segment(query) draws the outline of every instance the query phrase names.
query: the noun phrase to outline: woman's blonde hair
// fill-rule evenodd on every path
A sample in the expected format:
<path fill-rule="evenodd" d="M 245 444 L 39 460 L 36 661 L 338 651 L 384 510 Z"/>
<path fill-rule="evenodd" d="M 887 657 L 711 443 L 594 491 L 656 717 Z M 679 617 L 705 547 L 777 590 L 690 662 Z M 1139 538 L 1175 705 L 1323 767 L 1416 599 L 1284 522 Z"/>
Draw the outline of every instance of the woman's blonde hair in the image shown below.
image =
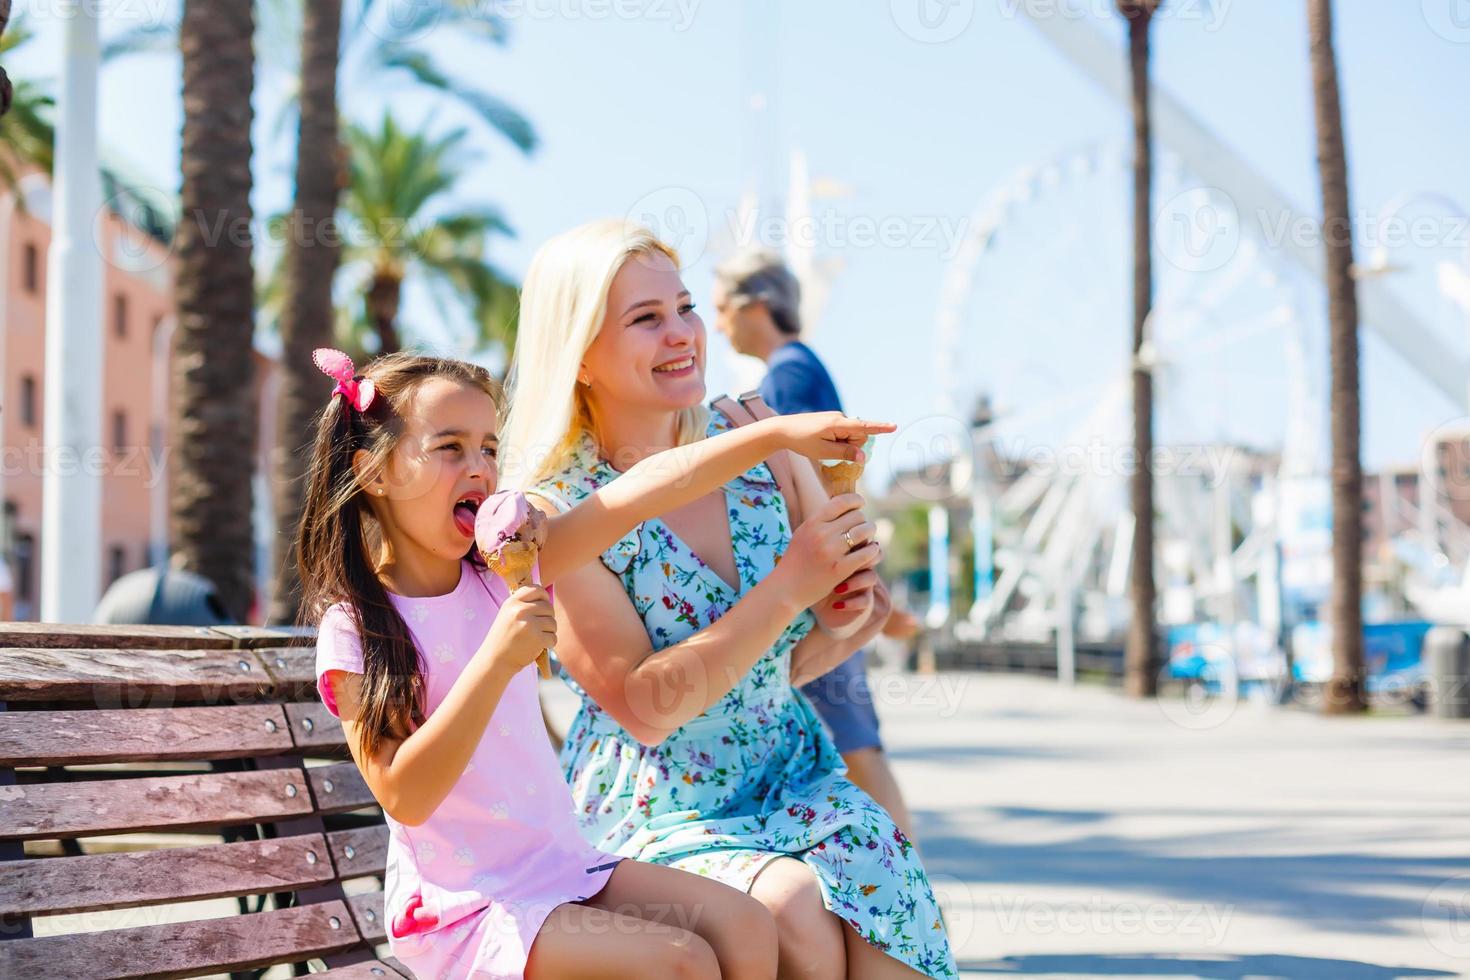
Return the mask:
<path fill-rule="evenodd" d="M 679 266 L 678 254 L 643 226 L 621 219 L 591 221 L 548 240 L 536 253 L 523 284 L 515 355 L 507 383 L 510 408 L 501 436 L 502 483 L 506 486 L 527 489 L 563 469 L 582 434 L 595 431 L 590 404 L 577 379 L 581 361 L 599 332 L 606 315 L 608 295 L 615 276 L 630 258 L 662 254 Z M 676 444 L 688 444 L 704 437 L 708 414 L 701 404 L 678 411 Z"/>

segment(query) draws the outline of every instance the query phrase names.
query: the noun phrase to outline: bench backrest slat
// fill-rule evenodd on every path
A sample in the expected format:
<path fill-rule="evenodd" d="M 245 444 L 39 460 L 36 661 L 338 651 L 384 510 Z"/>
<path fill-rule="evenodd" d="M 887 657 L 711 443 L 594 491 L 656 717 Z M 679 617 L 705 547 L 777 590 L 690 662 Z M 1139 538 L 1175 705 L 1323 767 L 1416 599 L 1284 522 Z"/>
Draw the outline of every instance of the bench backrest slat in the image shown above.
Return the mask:
<path fill-rule="evenodd" d="M 348 901 L 349 908 L 359 931 L 369 943 L 378 944 L 386 942 L 387 934 L 381 893 L 366 893 L 350 896 Z"/>
<path fill-rule="evenodd" d="M 306 769 L 317 805 L 317 812 L 328 814 L 340 813 L 377 805 L 376 801 L 355 763 L 346 762 Z"/>
<path fill-rule="evenodd" d="M 342 878 L 383 874 L 385 869 L 389 836 L 387 825 L 377 825 L 370 827 L 331 832 L 327 836 L 334 863 Z"/>
<path fill-rule="evenodd" d="M 345 733 L 339 720 L 332 715 L 320 701 L 312 702 L 288 702 L 284 707 L 290 724 L 291 734 L 297 746 L 303 750 L 329 751 L 335 755 L 346 755 Z"/>
<path fill-rule="evenodd" d="M 0 863 L 0 907 L 13 914 L 37 915 L 93 911 L 213 898 L 291 891 L 330 882 L 335 876 L 325 839 L 319 834 L 161 850 L 95 854 Z"/>
<path fill-rule="evenodd" d="M 4 650 L 0 662 L 0 701 L 75 701 L 101 708 L 168 707 L 182 701 L 232 702 L 261 700 L 272 695 L 272 681 L 253 651 L 194 649 L 149 650 L 126 649 L 13 648 Z"/>
<path fill-rule="evenodd" d="M 0 977 L 85 977 L 89 980 L 120 980 L 124 978 L 183 978 L 204 974 L 246 970 L 279 962 L 291 962 L 345 950 L 361 942 L 345 901 L 334 901 L 246 915 L 0 943 Z"/>
<path fill-rule="evenodd" d="M 18 767 L 154 761 L 207 760 L 282 755 L 293 750 L 292 733 L 281 704 L 265 704 L 147 709 L 0 712 L 0 765 Z"/>
<path fill-rule="evenodd" d="M 299 769 L 270 770 L 21 785 L 0 787 L 0 840 L 67 838 L 145 831 L 180 830 L 274 821 L 313 812 L 312 801 Z"/>
<path fill-rule="evenodd" d="M 102 647 L 158 650 L 184 648 L 206 648 L 229 649 L 238 645 L 232 637 L 213 628 L 205 627 L 158 626 L 137 625 L 115 626 L 19 622 L 0 622 L 0 648 L 54 647 L 89 648 Z"/>
<path fill-rule="evenodd" d="M 193 627 L 178 626 L 61 624 L 19 622 L 0 622 L 0 648 L 51 647 L 92 648 L 100 647 L 153 649 L 190 648 L 247 649 L 265 647 L 310 646 L 314 644 L 314 636 L 307 632 L 290 629 L 244 626 Z"/>

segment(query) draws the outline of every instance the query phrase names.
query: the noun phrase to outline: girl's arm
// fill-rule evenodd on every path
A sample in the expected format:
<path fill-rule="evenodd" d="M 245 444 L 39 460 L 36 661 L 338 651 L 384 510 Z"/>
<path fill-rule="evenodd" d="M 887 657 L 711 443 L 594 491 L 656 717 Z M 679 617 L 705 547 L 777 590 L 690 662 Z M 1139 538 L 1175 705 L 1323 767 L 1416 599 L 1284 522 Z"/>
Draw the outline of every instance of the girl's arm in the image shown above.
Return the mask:
<path fill-rule="evenodd" d="M 797 615 L 843 580 L 877 563 L 882 552 L 875 542 L 849 554 L 841 533 L 863 521 L 856 494 L 835 498 L 799 528 L 777 567 L 717 621 L 684 641 L 654 652 L 643 623 L 619 580 L 599 562 L 590 562 L 564 576 L 557 584 L 556 601 L 561 629 L 557 655 L 579 685 L 627 731 L 644 744 L 652 745 L 711 707 L 732 688 L 770 648 Z"/>
<path fill-rule="evenodd" d="M 865 628 L 874 609 L 873 583 L 877 580 L 873 575 L 870 581 L 844 583 L 847 587 L 843 592 L 830 594 L 811 607 L 820 631 L 835 641 L 844 641 Z M 792 472 L 795 485 L 793 490 L 800 500 L 804 512 L 813 513 L 830 498 L 815 468 L 808 460 L 793 458 Z M 876 528 L 869 523 L 862 530 L 865 535 L 876 534 Z"/>
<path fill-rule="evenodd" d="M 442 705 L 416 731 L 402 739 L 385 739 L 371 759 L 360 755 L 357 723 L 363 675 L 338 670 L 327 674 L 340 710 L 349 749 L 379 805 L 397 822 L 410 826 L 420 825 L 436 810 L 464 771 L 512 676 L 491 662 L 476 658 L 456 681 Z"/>
<path fill-rule="evenodd" d="M 542 581 L 560 584 L 561 577 L 593 560 L 635 526 L 705 496 L 778 451 L 789 450 L 818 459 L 860 459 L 862 443 L 871 435 L 894 431 L 892 424 L 867 422 L 832 412 L 768 418 L 692 444 L 651 455 L 565 513 L 551 513 L 546 540 L 539 557 Z"/>
<path fill-rule="evenodd" d="M 821 630 L 814 630 L 794 647 L 792 653 L 790 683 L 799 687 L 828 673 L 865 646 L 881 632 L 891 610 L 891 601 L 885 586 L 878 580 L 871 592 L 873 604 L 871 616 L 857 632 L 840 638 Z"/>
<path fill-rule="evenodd" d="M 379 804 L 398 822 L 410 826 L 421 824 L 439 807 L 462 776 L 511 679 L 544 649 L 556 646 L 555 620 L 547 593 L 538 587 L 520 588 L 504 603 L 485 639 L 438 708 L 416 730 L 400 739 L 385 739 L 371 759 L 360 755 L 357 720 L 360 714 L 363 675 L 337 670 L 327 674 L 353 757 Z M 524 737 L 545 737 L 540 729 Z"/>

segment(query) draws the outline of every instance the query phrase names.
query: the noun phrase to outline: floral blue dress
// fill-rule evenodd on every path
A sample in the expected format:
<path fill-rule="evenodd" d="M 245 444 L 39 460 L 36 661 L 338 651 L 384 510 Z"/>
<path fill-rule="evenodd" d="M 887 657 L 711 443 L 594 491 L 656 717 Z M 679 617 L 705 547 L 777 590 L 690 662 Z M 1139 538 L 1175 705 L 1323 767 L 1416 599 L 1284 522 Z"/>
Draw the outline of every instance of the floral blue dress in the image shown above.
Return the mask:
<path fill-rule="evenodd" d="M 694 872 L 746 891 L 767 862 L 787 856 L 803 860 L 816 874 L 826 906 L 848 922 L 866 941 L 930 977 L 954 977 L 958 974 L 935 897 L 914 848 L 881 807 L 845 777 L 845 767 L 827 731 L 806 698 L 789 683 L 791 650 L 816 623 L 808 611 L 796 619 L 747 675 L 712 708 L 654 746 L 641 745 L 564 673 L 582 701 L 560 757 L 577 807 L 581 830 L 593 847 Z M 621 580 L 656 650 L 676 644 L 712 624 L 774 567 L 791 538 L 786 506 L 769 468 L 760 464 L 724 487 L 741 590 L 736 592 L 658 519 L 643 523 L 602 555 L 603 564 Z M 618 476 L 584 435 L 565 470 L 530 490 L 566 510 Z M 711 436 L 731 426 L 720 413 L 712 411 Z"/>

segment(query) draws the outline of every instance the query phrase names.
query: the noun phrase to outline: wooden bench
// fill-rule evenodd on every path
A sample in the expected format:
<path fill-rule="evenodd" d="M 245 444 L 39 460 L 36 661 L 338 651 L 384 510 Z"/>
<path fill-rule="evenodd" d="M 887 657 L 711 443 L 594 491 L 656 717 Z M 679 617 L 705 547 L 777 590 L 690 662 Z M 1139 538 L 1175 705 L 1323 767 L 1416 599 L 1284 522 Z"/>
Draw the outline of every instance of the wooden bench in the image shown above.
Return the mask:
<path fill-rule="evenodd" d="M 412 977 L 403 966 L 374 952 L 386 941 L 381 887 L 389 835 L 378 807 L 345 750 L 342 729 L 316 698 L 311 639 L 253 628 L 106 627 L 0 624 L 0 978 L 184 977 L 225 974 L 246 978 L 274 965 L 292 964 L 272 975 L 305 974 L 312 965 L 341 980 Z M 212 898 L 208 907 L 163 908 Z"/>

